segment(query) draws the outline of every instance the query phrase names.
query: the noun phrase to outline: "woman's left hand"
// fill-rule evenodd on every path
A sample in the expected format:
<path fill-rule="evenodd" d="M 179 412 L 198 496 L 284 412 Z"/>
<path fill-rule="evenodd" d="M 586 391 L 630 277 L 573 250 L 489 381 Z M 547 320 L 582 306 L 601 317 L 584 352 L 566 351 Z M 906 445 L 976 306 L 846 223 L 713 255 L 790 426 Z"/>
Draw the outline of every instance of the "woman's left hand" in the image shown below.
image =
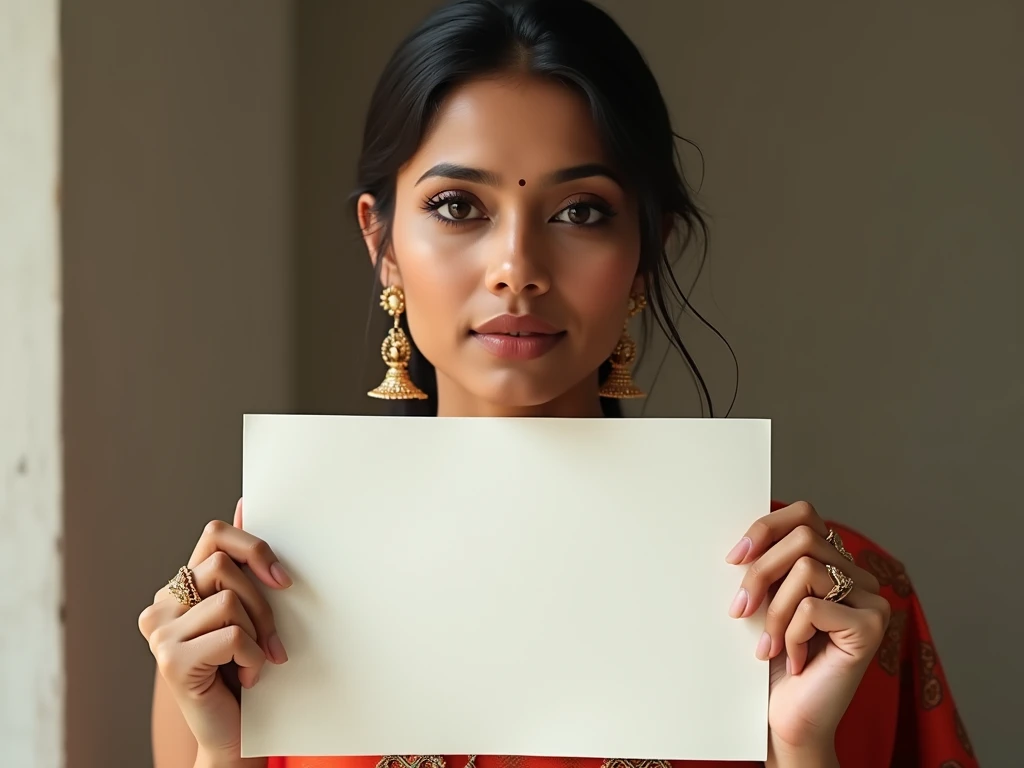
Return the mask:
<path fill-rule="evenodd" d="M 729 613 L 735 618 L 749 617 L 768 599 L 766 629 L 755 652 L 760 659 L 771 659 L 769 714 L 770 742 L 769 765 L 808 764 L 835 762 L 834 740 L 837 727 L 883 638 L 890 616 L 889 602 L 879 594 L 879 580 L 844 557 L 837 547 L 825 540 L 831 530 L 810 504 L 799 502 L 757 520 L 726 558 L 730 564 L 750 564 Z M 840 603 L 824 599 L 835 585 L 827 566 L 831 566 L 853 579 L 854 587 Z"/>

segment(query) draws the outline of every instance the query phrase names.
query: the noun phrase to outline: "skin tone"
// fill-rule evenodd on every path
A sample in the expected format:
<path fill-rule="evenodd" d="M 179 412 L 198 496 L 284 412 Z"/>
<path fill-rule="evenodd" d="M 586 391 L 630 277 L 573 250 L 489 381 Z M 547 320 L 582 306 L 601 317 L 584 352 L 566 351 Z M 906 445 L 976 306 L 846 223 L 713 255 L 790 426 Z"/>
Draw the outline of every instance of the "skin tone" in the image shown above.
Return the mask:
<path fill-rule="evenodd" d="M 416 154 L 399 172 L 391 246 L 384 254 L 370 196 L 359 199 L 358 210 L 371 260 L 380 262 L 382 283 L 403 287 L 412 339 L 438 371 L 438 410 L 440 416 L 600 416 L 597 371 L 619 337 L 631 294 L 639 288 L 639 225 L 634 202 L 602 148 L 585 103 L 563 86 L 512 74 L 471 82 L 451 94 Z M 846 560 L 825 538 L 829 529 L 812 506 L 801 502 L 757 520 L 725 559 L 746 568 L 734 603 L 722 608 L 738 619 L 749 617 L 768 600 L 766 632 L 754 653 L 771 663 L 769 767 L 838 766 L 834 748 L 835 730 L 881 641 L 890 615 L 876 578 Z M 264 766 L 265 760 L 240 760 L 240 715 L 232 680 L 242 687 L 255 686 L 264 664 L 288 661 L 272 614 L 252 579 L 271 589 L 287 589 L 291 582 L 270 546 L 243 531 L 241 500 L 232 525 L 214 520 L 204 531 L 188 563 L 203 601 L 187 610 L 163 588 L 138 619 L 158 666 L 154 710 L 155 768 L 231 768 Z M 501 315 L 530 316 L 559 338 L 543 340 L 544 354 L 495 355 L 494 343 L 519 350 L 520 341 L 481 339 L 477 330 Z M 833 585 L 825 566 L 841 568 L 857 585 L 841 604 L 822 600 Z"/>
<path fill-rule="evenodd" d="M 380 278 L 385 285 L 399 285 L 405 292 L 410 332 L 419 350 L 437 367 L 439 415 L 524 416 L 600 416 L 597 369 L 613 349 L 619 337 L 631 294 L 640 289 L 638 215 L 632 196 L 615 180 L 618 176 L 591 125 L 587 104 L 557 84 L 509 76 L 472 82 L 452 95 L 415 156 L 399 173 L 392 231 L 392 249 L 379 255 L 380 227 L 372 213 L 373 197 L 359 199 L 358 210 L 371 260 L 383 259 Z M 470 331 L 502 314 L 535 316 L 565 335 L 548 353 L 531 361 L 509 360 L 494 356 Z"/>

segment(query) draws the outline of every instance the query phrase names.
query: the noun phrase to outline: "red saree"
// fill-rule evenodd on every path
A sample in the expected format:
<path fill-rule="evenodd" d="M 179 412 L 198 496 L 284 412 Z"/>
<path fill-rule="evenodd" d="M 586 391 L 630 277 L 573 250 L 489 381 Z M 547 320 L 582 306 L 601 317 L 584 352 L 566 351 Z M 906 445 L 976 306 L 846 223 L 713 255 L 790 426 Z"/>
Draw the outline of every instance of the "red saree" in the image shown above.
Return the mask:
<path fill-rule="evenodd" d="M 840 764 L 845 768 L 977 768 L 978 763 L 938 659 L 924 614 L 903 566 L 864 536 L 835 523 L 831 523 L 858 564 L 876 575 L 892 608 L 892 617 L 887 634 L 838 729 L 836 744 Z M 716 766 L 755 767 L 757 763 L 661 762 L 654 761 L 478 756 L 475 761 L 476 768 L 670 768 L 712 768 Z M 380 757 L 331 758 L 297 757 L 269 759 L 268 768 L 376 768 Z M 469 758 L 464 755 L 393 759 L 388 768 L 465 768 Z"/>

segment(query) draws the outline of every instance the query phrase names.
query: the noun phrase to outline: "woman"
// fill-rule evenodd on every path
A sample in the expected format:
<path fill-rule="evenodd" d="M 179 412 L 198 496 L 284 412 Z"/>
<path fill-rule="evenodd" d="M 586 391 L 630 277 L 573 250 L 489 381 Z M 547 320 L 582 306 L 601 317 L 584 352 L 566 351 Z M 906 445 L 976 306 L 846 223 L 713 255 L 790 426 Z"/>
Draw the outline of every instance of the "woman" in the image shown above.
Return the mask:
<path fill-rule="evenodd" d="M 394 328 L 382 348 L 389 374 L 372 395 L 396 401 L 406 412 L 454 416 L 619 416 L 618 399 L 639 395 L 628 373 L 635 346 L 623 327 L 628 317 L 648 309 L 692 367 L 692 362 L 670 319 L 683 296 L 672 277 L 665 243 L 677 228 L 685 243 L 705 228 L 676 164 L 674 136 L 659 88 L 637 49 L 609 17 L 584 0 L 462 0 L 433 14 L 395 53 L 376 88 L 366 126 L 354 206 Z M 865 538 L 822 519 L 809 504 L 797 503 L 761 516 L 725 559 L 746 566 L 734 603 L 721 609 L 743 618 L 768 601 L 767 629 L 753 653 L 771 662 L 769 766 L 976 766 L 918 604 L 902 567 Z M 233 525 L 210 523 L 183 570 L 139 618 L 158 665 L 153 712 L 156 768 L 267 766 L 274 768 L 476 765 L 480 768 L 598 768 L 602 761 L 456 756 L 239 760 L 240 716 L 233 683 L 255 687 L 263 664 L 288 661 L 272 616 L 252 578 L 271 589 L 287 589 L 291 582 L 268 545 L 241 530 L 241 501 Z M 626 768 L 641 762 L 614 758 L 607 765 Z M 399 321 L 406 316 L 413 347 Z"/>

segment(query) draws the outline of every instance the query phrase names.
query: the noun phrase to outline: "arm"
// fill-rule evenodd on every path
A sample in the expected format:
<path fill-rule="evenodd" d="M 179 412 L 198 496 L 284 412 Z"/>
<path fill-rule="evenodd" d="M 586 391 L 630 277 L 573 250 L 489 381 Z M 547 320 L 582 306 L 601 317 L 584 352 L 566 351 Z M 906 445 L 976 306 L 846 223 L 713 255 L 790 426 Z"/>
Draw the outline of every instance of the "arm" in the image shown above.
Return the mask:
<path fill-rule="evenodd" d="M 151 733 L 155 768 L 268 768 L 267 758 L 239 758 L 241 736 L 238 688 L 255 686 L 264 662 L 285 663 L 288 657 L 276 634 L 272 612 L 253 580 L 280 590 L 292 583 L 268 545 L 234 526 L 216 520 L 207 525 L 188 563 L 168 585 L 157 591 L 151 604 L 139 615 L 139 627 L 157 663 L 152 708 Z M 230 683 L 222 676 L 228 664 L 233 675 Z M 240 522 L 241 499 L 236 508 L 235 519 Z M 251 576 L 240 570 L 248 564 Z"/>
<path fill-rule="evenodd" d="M 227 765 L 216 763 L 198 755 L 198 745 L 179 708 L 168 686 L 157 670 L 155 678 L 152 712 L 152 736 L 154 768 L 266 768 L 268 762 L 263 758 L 241 759 L 233 765 Z"/>
<path fill-rule="evenodd" d="M 154 768 L 191 768 L 195 765 L 197 753 L 197 743 L 178 707 L 169 688 L 157 670 L 155 677 L 152 711 L 152 740 Z"/>

